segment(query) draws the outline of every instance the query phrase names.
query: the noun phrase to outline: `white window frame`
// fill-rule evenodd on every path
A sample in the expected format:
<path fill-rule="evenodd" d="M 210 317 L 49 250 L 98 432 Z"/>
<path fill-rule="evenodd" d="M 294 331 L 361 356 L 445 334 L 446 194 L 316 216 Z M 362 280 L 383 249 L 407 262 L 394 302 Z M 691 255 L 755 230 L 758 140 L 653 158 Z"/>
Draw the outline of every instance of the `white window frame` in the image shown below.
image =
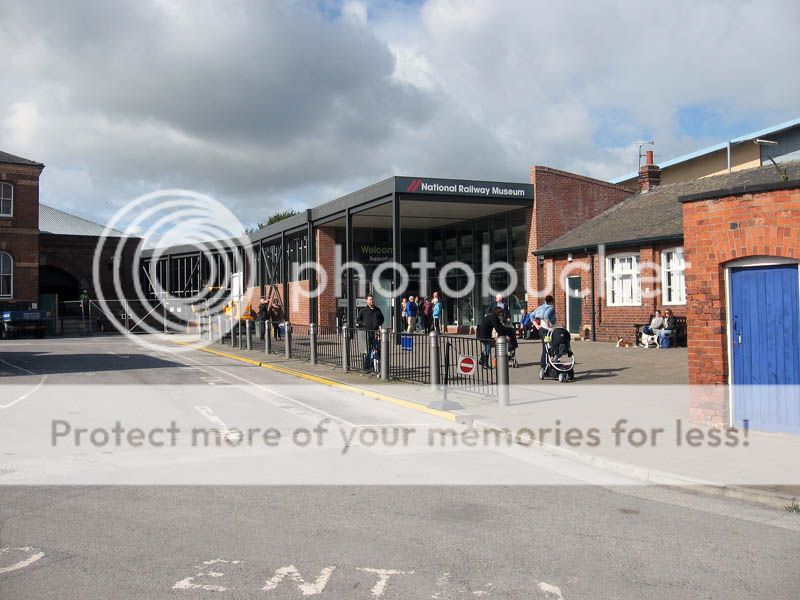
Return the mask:
<path fill-rule="evenodd" d="M 4 181 L 0 181 L 0 217 L 13 217 L 14 207 L 14 188 L 13 184 Z M 2 212 L 2 199 L 8 200 L 10 203 L 10 210 L 8 213 Z M 10 196 L 6 198 L 4 195 L 4 190 L 6 189 L 10 190 Z"/>
<path fill-rule="evenodd" d="M 641 264 L 640 255 L 637 251 L 630 253 L 623 253 L 606 256 L 606 305 L 610 307 L 615 306 L 641 306 Z M 624 276 L 633 276 L 633 282 L 631 288 L 632 294 L 632 298 L 623 300 L 615 300 L 614 288 L 616 278 L 620 278 Z M 614 268 L 616 262 L 626 259 L 631 259 L 632 270 L 623 272 L 617 272 Z M 619 287 L 620 296 L 622 291 Z"/>
<path fill-rule="evenodd" d="M 686 305 L 685 269 L 684 250 L 681 246 L 665 249 L 661 253 L 662 289 L 662 300 L 664 305 Z M 678 300 L 669 300 L 668 295 L 669 287 L 667 281 L 667 277 L 669 273 L 674 273 L 679 271 L 681 280 L 682 288 L 679 292 Z M 667 254 L 673 253 L 680 258 L 681 269 L 667 269 Z"/>
<path fill-rule="evenodd" d="M 10 276 L 9 294 L 3 294 L 0 290 L 0 299 L 8 299 L 14 297 L 14 260 L 11 254 L 7 252 L 0 251 L 0 277 Z M 2 259 L 7 256 L 9 261 L 10 267 L 10 273 L 5 273 L 2 269 Z"/>

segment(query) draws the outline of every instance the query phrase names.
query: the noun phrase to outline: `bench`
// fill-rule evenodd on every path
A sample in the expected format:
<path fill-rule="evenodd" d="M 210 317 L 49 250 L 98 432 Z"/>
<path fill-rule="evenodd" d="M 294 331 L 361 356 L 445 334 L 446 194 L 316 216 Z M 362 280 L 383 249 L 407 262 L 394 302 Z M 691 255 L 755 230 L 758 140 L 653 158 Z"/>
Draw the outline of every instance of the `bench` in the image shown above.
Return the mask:
<path fill-rule="evenodd" d="M 675 316 L 676 324 L 673 334 L 673 347 L 685 347 L 687 344 L 687 321 L 686 317 Z M 649 324 L 649 322 L 645 323 L 638 323 L 634 324 L 635 330 L 635 339 L 637 346 L 641 338 L 641 331 L 643 327 Z"/>

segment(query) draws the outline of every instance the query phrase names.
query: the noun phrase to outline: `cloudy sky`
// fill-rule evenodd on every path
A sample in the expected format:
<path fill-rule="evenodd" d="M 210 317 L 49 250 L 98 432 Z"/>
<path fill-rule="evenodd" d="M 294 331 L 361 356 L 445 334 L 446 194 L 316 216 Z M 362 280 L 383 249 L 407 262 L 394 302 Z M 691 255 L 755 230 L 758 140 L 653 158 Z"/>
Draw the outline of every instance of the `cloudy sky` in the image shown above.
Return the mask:
<path fill-rule="evenodd" d="M 190 188 L 225 201 L 247 226 L 283 208 L 311 206 L 393 174 L 526 181 L 528 166 L 538 163 L 607 179 L 636 170 L 638 141 L 655 139 L 657 159 L 664 160 L 734 136 L 800 116 L 800 78 L 794 74 L 800 50 L 800 4 L 794 0 L 645 3 L 637 2 L 544 2 L 520 0 L 336 1 L 77 0 L 73 2 L 0 2 L 0 48 L 3 70 L 0 91 L 0 149 L 44 162 L 41 201 L 101 221 L 134 196 L 166 187 Z"/>

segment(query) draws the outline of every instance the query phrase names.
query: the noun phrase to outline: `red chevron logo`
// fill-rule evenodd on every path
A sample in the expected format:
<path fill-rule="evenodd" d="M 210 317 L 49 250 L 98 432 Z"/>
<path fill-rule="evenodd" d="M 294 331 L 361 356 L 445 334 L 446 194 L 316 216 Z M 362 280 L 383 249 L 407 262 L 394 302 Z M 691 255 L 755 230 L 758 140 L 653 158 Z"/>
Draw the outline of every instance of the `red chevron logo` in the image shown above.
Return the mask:
<path fill-rule="evenodd" d="M 406 191 L 412 193 L 416 192 L 419 188 L 423 180 L 419 179 L 415 179 L 411 181 L 411 182 L 408 186 Z"/>

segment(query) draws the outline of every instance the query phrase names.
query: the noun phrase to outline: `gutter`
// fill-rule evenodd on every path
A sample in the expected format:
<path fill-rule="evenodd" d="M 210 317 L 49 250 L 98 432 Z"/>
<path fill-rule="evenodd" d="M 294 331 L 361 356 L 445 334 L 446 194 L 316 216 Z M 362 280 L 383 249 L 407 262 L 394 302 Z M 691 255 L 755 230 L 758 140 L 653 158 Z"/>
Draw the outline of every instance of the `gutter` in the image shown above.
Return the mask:
<path fill-rule="evenodd" d="M 703 200 L 720 198 L 724 197 L 780 190 L 787 189 L 800 188 L 800 179 L 795 179 L 788 181 L 784 181 L 754 184 L 747 184 L 705 192 L 680 196 L 678 198 L 678 203 L 686 203 Z"/>
<path fill-rule="evenodd" d="M 564 247 L 553 249 L 543 249 L 534 251 L 532 254 L 536 256 L 549 257 L 575 252 L 589 252 L 590 249 L 598 249 L 601 245 L 607 248 L 612 248 L 628 246 L 643 245 L 661 242 L 667 242 L 682 241 L 684 236 L 681 234 L 662 235 L 654 237 L 644 238 L 636 238 L 622 241 L 606 242 L 600 242 L 589 244 L 583 244 L 570 247 Z"/>

